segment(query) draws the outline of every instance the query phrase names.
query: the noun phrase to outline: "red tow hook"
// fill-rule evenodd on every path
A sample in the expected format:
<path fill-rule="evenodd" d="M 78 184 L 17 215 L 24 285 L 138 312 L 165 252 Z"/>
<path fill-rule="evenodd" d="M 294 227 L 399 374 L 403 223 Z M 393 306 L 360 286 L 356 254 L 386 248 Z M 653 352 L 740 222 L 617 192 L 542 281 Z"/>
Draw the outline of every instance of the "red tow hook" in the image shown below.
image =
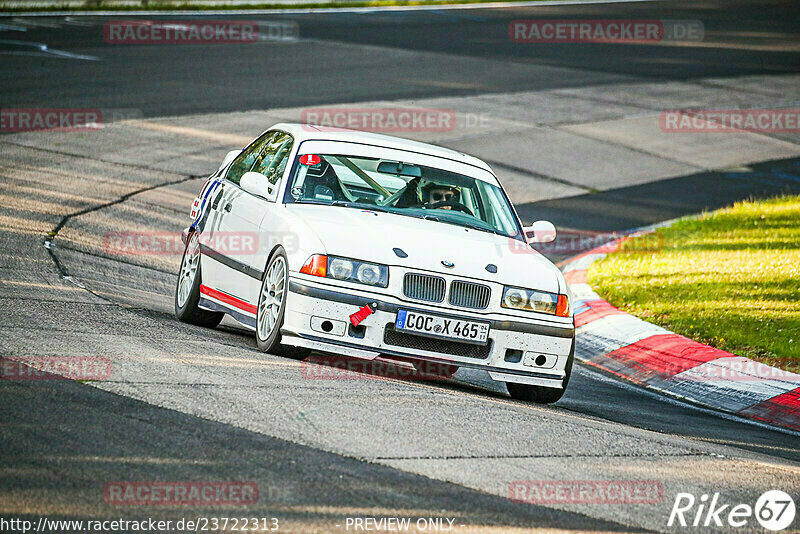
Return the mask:
<path fill-rule="evenodd" d="M 376 311 L 377 307 L 377 303 L 371 303 L 373 304 L 368 304 L 359 309 L 357 312 L 349 316 L 350 321 L 354 326 L 358 326 L 364 319 Z"/>

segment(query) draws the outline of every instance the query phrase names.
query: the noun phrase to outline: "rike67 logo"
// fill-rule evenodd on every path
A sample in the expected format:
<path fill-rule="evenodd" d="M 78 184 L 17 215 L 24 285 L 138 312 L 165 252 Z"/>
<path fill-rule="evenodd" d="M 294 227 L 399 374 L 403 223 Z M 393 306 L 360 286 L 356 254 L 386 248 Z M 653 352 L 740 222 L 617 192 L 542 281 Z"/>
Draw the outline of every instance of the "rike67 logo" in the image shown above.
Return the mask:
<path fill-rule="evenodd" d="M 796 513 L 795 504 L 791 496 L 781 490 L 771 490 L 762 494 L 757 500 L 754 506 L 744 503 L 737 504 L 725 503 L 721 500 L 719 493 L 714 493 L 709 500 L 709 495 L 704 494 L 698 499 L 691 493 L 677 493 L 668 521 L 668 526 L 693 527 L 700 527 L 706 529 L 710 527 L 731 527 L 738 528 L 752 526 L 753 516 L 763 528 L 772 531 L 779 531 L 788 528 L 794 521 Z"/>

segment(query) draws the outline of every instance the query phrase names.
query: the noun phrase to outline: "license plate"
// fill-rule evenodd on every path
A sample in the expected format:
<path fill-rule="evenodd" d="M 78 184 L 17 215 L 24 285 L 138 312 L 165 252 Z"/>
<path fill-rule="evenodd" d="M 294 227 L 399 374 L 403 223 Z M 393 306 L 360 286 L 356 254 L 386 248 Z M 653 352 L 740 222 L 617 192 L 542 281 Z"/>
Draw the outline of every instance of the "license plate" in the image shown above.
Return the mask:
<path fill-rule="evenodd" d="M 465 342 L 482 344 L 487 341 L 490 328 L 488 323 L 449 318 L 406 310 L 399 310 L 395 325 L 395 329 L 417 333 L 423 335 L 451 339 Z"/>

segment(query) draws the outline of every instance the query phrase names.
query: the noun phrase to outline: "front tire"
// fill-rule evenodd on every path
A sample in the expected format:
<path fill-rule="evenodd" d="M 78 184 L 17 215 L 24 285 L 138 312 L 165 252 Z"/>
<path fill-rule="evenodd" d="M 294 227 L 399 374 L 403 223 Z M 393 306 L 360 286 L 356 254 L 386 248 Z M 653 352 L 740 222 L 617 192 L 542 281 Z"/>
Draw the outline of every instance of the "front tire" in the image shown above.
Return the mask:
<path fill-rule="evenodd" d="M 575 338 L 573 337 L 571 350 L 565 368 L 565 376 L 563 380 L 563 387 L 560 389 L 524 384 L 506 382 L 507 388 L 512 398 L 519 400 L 543 404 L 551 404 L 556 402 L 561 399 L 567 387 L 570 378 L 574 360 L 575 342 Z"/>
<path fill-rule="evenodd" d="M 298 359 L 304 358 L 311 351 L 307 349 L 282 345 L 280 331 L 283 325 L 287 302 L 288 290 L 288 261 L 284 248 L 279 246 L 270 259 L 263 277 L 258 301 L 256 319 L 256 337 L 258 349 L 262 351 Z"/>
<path fill-rule="evenodd" d="M 198 307 L 200 296 L 201 273 L 199 240 L 197 232 L 193 232 L 188 238 L 182 259 L 177 282 L 174 301 L 175 315 L 180 321 L 202 327 L 215 328 L 223 318 L 225 313 L 203 310 Z"/>

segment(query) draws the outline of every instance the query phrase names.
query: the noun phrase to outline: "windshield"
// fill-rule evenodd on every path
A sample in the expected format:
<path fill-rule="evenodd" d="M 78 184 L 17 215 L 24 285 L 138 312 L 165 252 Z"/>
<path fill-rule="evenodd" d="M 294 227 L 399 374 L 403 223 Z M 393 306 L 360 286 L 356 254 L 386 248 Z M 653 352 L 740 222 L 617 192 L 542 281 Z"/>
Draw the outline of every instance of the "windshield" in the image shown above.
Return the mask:
<path fill-rule="evenodd" d="M 506 197 L 499 187 L 475 178 L 436 168 L 383 159 L 329 154 L 307 154 L 299 156 L 288 192 L 294 202 L 366 208 L 419 218 L 424 218 L 512 237 L 519 236 L 518 224 Z"/>

